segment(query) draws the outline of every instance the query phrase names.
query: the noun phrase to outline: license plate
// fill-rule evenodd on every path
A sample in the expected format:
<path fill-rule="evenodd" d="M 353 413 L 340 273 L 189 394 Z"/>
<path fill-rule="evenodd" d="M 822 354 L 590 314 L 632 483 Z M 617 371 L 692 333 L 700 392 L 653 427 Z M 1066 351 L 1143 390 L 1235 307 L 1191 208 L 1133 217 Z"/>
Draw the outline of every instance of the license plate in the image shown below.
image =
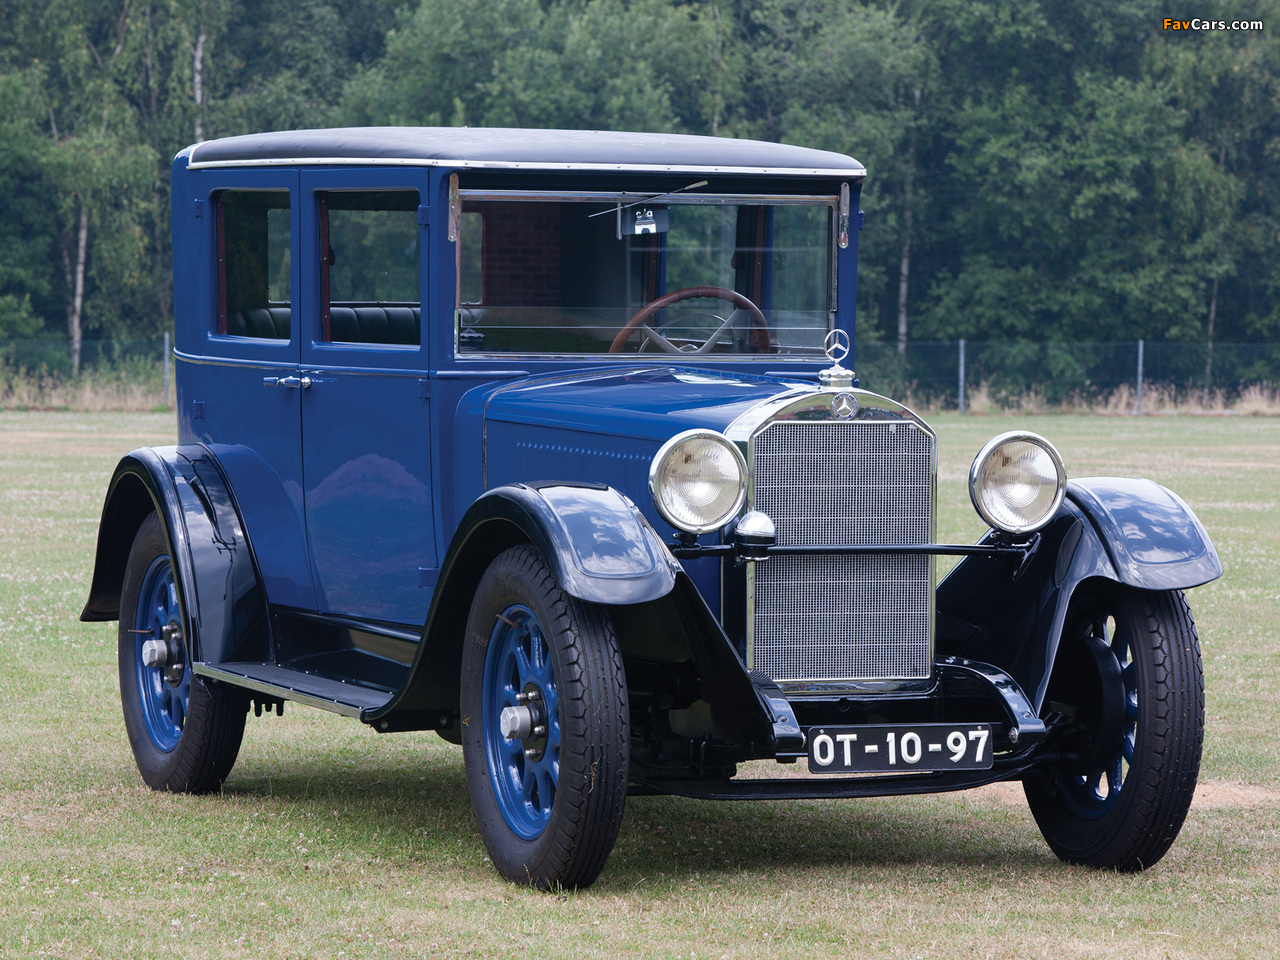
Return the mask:
<path fill-rule="evenodd" d="M 886 772 L 931 772 L 966 769 L 989 769 L 992 765 L 991 731 L 988 724 L 928 724 L 874 725 L 810 728 L 808 732 L 808 766 L 811 773 Z"/>

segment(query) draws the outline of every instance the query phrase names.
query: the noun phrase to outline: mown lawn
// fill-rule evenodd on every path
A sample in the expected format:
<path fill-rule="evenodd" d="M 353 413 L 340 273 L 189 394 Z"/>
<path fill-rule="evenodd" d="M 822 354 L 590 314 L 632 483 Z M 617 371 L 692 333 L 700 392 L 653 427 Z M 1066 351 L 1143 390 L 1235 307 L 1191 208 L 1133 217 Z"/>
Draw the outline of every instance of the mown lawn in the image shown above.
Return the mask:
<path fill-rule="evenodd" d="M 1064 866 L 1049 853 L 1013 784 L 936 798 L 735 804 L 632 797 L 613 859 L 590 891 L 551 896 L 509 886 L 492 871 L 470 817 L 460 752 L 429 733 L 380 737 L 357 723 L 290 706 L 282 718 L 251 718 L 239 762 L 219 797 L 158 795 L 141 786 L 119 715 L 114 624 L 81 624 L 102 495 L 117 457 L 136 445 L 173 442 L 172 414 L 0 413 L 0 957 L 680 957 L 1126 957 L 1280 957 L 1280 708 L 1273 694 L 1280 658 L 1280 418 L 936 416 L 942 443 L 940 537 L 971 539 L 981 531 L 964 489 L 969 459 L 987 437 L 1015 426 L 1039 430 L 1059 445 L 1072 475 L 1143 475 L 1170 485 L 1199 512 L 1224 558 L 1227 575 L 1192 594 L 1205 658 L 1208 716 L 1202 786 L 1183 833 L 1163 862 L 1143 875 L 1123 876 Z"/>

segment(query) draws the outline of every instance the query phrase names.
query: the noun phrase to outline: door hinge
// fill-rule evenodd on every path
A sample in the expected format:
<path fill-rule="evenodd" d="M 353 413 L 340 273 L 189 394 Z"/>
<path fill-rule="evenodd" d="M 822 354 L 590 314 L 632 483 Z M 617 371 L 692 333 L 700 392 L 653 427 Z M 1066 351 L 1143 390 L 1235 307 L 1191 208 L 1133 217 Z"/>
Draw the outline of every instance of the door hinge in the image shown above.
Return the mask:
<path fill-rule="evenodd" d="M 424 227 L 430 226 L 430 207 L 421 204 L 417 209 L 417 224 Z"/>

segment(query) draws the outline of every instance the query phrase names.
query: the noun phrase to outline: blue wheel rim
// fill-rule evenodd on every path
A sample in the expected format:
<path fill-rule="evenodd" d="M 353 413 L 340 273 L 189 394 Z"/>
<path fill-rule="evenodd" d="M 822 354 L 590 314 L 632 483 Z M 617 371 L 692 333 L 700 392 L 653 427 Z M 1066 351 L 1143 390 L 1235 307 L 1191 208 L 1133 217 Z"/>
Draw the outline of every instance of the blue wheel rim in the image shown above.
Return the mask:
<path fill-rule="evenodd" d="M 493 793 L 503 818 L 514 833 L 526 841 L 537 838 L 547 826 L 555 800 L 560 762 L 560 730 L 557 687 L 551 651 L 538 619 L 529 608 L 518 604 L 507 607 L 495 620 L 486 657 L 482 691 L 482 724 L 484 745 Z M 506 739 L 500 729 L 500 715 L 504 709 L 531 702 L 517 697 L 534 692 L 545 734 L 521 739 Z"/>
<path fill-rule="evenodd" d="M 133 633 L 135 641 L 134 653 L 135 677 L 144 724 L 152 742 L 162 752 L 171 752 L 178 744 L 181 737 L 189 701 L 191 677 L 190 666 L 184 656 L 182 677 L 177 684 L 169 683 L 164 666 L 147 666 L 143 659 L 143 644 L 150 639 L 165 642 L 164 628 L 171 623 L 181 624 L 177 588 L 172 565 L 168 556 L 160 556 L 153 560 L 145 574 L 137 608 Z"/>
<path fill-rule="evenodd" d="M 1119 750 L 1105 763 L 1083 774 L 1066 777 L 1063 786 L 1063 797 L 1067 808 L 1083 819 L 1096 819 L 1106 814 L 1119 802 L 1128 772 L 1134 760 L 1139 704 L 1138 671 L 1128 633 L 1117 620 L 1103 615 L 1091 625 L 1093 635 L 1105 641 L 1119 664 L 1125 699 L 1125 722 Z"/>

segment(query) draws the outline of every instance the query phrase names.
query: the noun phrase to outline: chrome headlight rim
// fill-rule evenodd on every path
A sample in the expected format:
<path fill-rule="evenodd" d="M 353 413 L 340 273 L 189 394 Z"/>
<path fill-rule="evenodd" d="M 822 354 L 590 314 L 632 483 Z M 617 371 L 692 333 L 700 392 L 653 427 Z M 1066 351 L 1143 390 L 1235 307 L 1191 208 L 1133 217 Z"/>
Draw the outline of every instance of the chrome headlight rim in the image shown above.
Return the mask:
<path fill-rule="evenodd" d="M 738 446 L 719 432 L 704 428 L 694 428 L 674 435 L 661 446 L 651 462 L 648 477 L 649 493 L 659 513 L 670 525 L 683 532 L 698 535 L 721 529 L 738 515 L 746 501 L 748 468 L 745 458 Z M 695 523 L 673 513 L 664 495 L 667 491 L 662 484 L 663 470 L 670 456 L 683 445 L 694 440 L 713 442 L 727 451 L 737 472 L 737 492 L 730 507 L 719 512 L 715 518 L 702 523 Z"/>
<path fill-rule="evenodd" d="M 1066 488 L 1066 474 L 1063 460 L 1053 444 L 1038 434 L 1026 431 L 1010 431 L 994 437 L 985 444 L 974 458 L 969 473 L 969 493 L 974 507 L 984 522 L 996 530 L 1013 535 L 1027 535 L 1040 530 L 1052 520 L 1063 502 Z M 1056 480 L 1051 500 L 1040 516 L 1025 523 L 1013 523 L 992 513 L 983 500 L 981 484 L 991 476 L 985 472 L 985 468 L 992 456 L 1004 445 L 1021 442 L 1031 444 L 1045 453 L 1051 462 Z"/>

